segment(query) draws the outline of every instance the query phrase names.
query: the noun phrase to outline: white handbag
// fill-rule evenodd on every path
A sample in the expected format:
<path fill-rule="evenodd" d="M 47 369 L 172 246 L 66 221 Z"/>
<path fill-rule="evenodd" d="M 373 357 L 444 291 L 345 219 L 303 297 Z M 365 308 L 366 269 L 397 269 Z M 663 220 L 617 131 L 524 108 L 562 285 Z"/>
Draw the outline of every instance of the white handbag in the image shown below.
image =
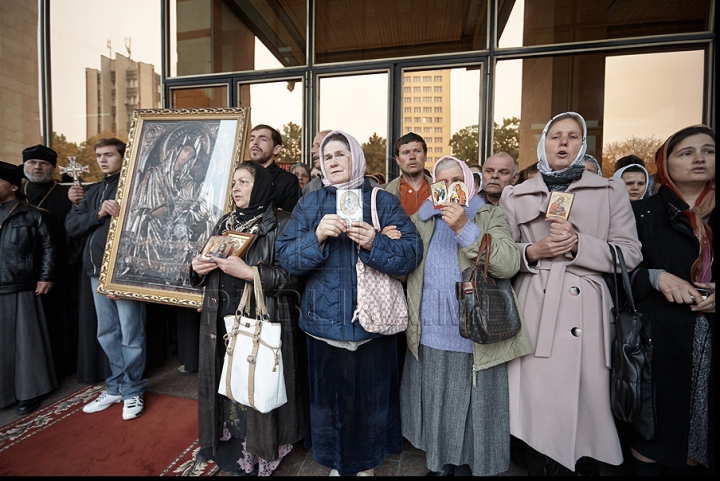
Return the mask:
<path fill-rule="evenodd" d="M 281 347 L 281 324 L 269 322 L 263 294 L 258 268 L 253 266 L 254 278 L 254 289 L 250 289 L 247 283 L 235 315 L 224 316 L 227 334 L 223 336 L 226 346 L 226 350 L 218 392 L 234 401 L 254 409 L 262 413 L 267 413 L 287 402 Z M 253 291 L 256 299 L 256 315 L 254 319 L 249 317 L 251 295 Z"/>

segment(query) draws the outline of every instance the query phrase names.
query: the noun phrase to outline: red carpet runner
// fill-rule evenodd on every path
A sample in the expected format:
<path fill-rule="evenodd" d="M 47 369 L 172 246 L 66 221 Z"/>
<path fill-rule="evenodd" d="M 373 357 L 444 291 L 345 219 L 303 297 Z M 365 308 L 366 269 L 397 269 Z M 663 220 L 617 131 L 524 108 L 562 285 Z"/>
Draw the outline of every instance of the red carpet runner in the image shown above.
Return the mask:
<path fill-rule="evenodd" d="M 194 456 L 199 448 L 197 442 L 197 401 L 145 392 L 145 410 L 139 418 L 129 421 L 122 420 L 122 403 L 114 405 L 102 412 L 91 414 L 82 413 L 82 407 L 101 393 L 105 386 L 92 386 L 81 390 L 14 423 L 0 429 L 0 476 L 179 476 L 186 475 L 199 476 L 215 474 L 217 465 L 195 462 Z"/>

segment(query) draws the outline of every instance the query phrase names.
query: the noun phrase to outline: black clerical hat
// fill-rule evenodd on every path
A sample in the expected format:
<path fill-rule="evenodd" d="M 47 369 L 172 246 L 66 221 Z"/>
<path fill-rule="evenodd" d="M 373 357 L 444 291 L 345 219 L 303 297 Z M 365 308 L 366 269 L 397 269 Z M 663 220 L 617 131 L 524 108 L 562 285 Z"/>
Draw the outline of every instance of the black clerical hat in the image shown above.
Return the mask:
<path fill-rule="evenodd" d="M 40 144 L 30 147 L 29 147 L 22 151 L 23 157 L 23 162 L 33 159 L 45 160 L 55 166 L 57 162 L 57 153 L 52 149 Z"/>
<path fill-rule="evenodd" d="M 0 179 L 4 180 L 21 188 L 23 175 L 21 167 L 6 162 L 0 161 Z"/>

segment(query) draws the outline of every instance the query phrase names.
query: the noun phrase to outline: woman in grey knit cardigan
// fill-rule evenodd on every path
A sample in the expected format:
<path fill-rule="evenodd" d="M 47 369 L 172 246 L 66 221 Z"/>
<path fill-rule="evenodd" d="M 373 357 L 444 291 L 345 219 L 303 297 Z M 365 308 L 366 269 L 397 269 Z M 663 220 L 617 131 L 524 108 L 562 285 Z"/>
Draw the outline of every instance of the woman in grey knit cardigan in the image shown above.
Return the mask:
<path fill-rule="evenodd" d="M 443 204 L 441 209 L 436 209 L 429 198 L 411 218 L 423 240 L 424 254 L 422 264 L 406 278 L 410 323 L 406 332 L 408 349 L 412 355 L 406 355 L 401 384 L 401 411 L 403 436 L 417 448 L 425 451 L 429 475 L 462 475 L 489 476 L 508 471 L 510 458 L 509 410 L 506 362 L 531 352 L 530 340 L 524 328 L 513 338 L 493 344 L 481 345 L 459 336 L 458 302 L 455 296 L 455 283 L 461 280 L 461 272 L 474 263 L 483 233 L 492 235 L 489 273 L 496 278 L 511 278 L 520 268 L 520 254 L 512 238 L 505 214 L 500 208 L 487 204 L 470 188 L 468 206 L 452 203 Z M 467 185 L 473 185 L 472 173 L 465 163 L 453 157 L 447 156 L 439 160 L 434 169 L 433 182 L 444 181 L 448 185 L 455 181 L 463 181 Z"/>

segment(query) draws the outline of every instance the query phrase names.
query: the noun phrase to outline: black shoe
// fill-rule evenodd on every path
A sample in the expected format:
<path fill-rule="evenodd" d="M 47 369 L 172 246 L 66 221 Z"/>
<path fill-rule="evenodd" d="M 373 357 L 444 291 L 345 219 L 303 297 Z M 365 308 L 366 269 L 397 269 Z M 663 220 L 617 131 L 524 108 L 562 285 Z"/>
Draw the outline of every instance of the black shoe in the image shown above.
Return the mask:
<path fill-rule="evenodd" d="M 473 476 L 471 467 L 467 464 L 466 464 L 461 465 L 456 467 L 454 472 L 454 476 Z"/>
<path fill-rule="evenodd" d="M 442 467 L 444 468 L 440 471 L 430 471 L 424 476 L 454 476 L 455 472 L 456 466 L 448 464 Z"/>
<path fill-rule="evenodd" d="M 33 399 L 23 400 L 19 401 L 15 411 L 19 415 L 25 415 L 30 413 L 36 410 L 40 406 L 41 402 L 40 398 L 31 398 Z"/>
<path fill-rule="evenodd" d="M 233 476 L 258 476 L 259 471 L 259 467 L 257 464 L 250 473 L 248 473 L 242 469 L 237 469 L 232 472 Z"/>
<path fill-rule="evenodd" d="M 580 458 L 576 463 L 575 470 L 576 476 L 600 476 L 600 467 L 598 461 L 592 458 L 584 456 Z"/>

